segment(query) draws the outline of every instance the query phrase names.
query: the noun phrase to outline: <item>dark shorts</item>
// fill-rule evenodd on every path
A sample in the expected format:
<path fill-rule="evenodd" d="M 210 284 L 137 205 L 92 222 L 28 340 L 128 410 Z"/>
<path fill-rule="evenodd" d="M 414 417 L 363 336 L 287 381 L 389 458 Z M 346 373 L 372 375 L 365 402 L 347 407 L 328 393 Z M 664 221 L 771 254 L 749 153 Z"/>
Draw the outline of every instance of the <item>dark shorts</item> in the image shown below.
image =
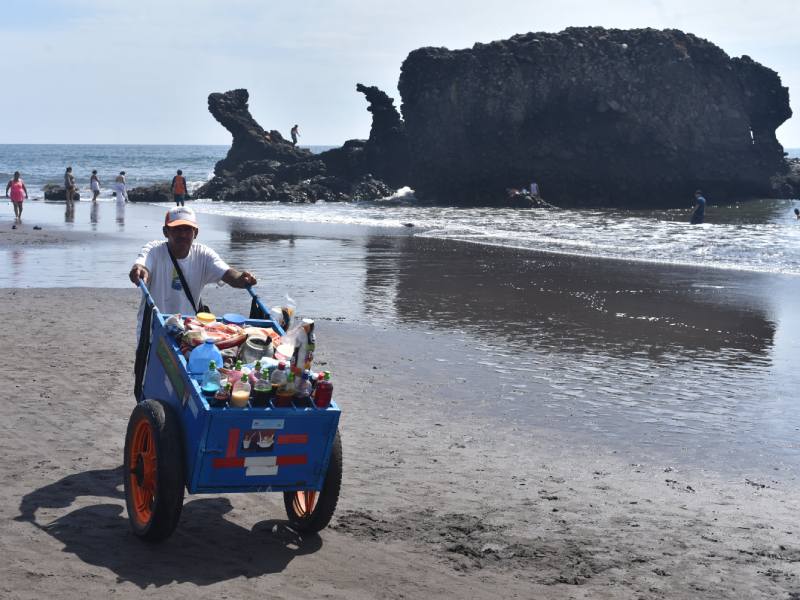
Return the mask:
<path fill-rule="evenodd" d="M 174 195 L 174 201 L 178 204 L 184 204 L 186 197 L 185 195 Z"/>

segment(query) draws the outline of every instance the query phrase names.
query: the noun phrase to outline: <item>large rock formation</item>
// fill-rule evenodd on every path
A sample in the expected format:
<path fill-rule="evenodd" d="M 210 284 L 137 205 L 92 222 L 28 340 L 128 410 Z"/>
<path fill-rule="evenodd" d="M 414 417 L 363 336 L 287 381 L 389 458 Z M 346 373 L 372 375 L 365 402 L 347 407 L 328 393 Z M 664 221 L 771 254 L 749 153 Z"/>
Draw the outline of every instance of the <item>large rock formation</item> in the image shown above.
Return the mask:
<path fill-rule="evenodd" d="M 368 142 L 354 142 L 336 151 L 315 155 L 286 141 L 277 130 L 266 132 L 250 114 L 248 106 L 249 94 L 244 88 L 223 93 L 211 93 L 208 98 L 209 112 L 233 135 L 233 142 L 225 158 L 215 165 L 214 177 L 197 191 L 193 196 L 229 201 L 258 201 L 305 202 L 379 199 L 391 193 L 391 188 L 371 175 L 366 166 L 363 150 Z"/>
<path fill-rule="evenodd" d="M 546 200 L 561 205 L 604 205 L 649 206 L 685 205 L 697 187 L 713 202 L 771 194 L 770 177 L 787 169 L 774 130 L 791 116 L 787 91 L 775 72 L 745 57 L 731 58 L 710 42 L 676 30 L 607 30 L 600 28 L 571 28 L 559 33 L 530 33 L 460 51 L 426 47 L 412 52 L 403 63 L 399 85 L 410 161 L 409 183 L 420 196 L 444 203 L 504 203 L 505 189 L 537 181 Z"/>

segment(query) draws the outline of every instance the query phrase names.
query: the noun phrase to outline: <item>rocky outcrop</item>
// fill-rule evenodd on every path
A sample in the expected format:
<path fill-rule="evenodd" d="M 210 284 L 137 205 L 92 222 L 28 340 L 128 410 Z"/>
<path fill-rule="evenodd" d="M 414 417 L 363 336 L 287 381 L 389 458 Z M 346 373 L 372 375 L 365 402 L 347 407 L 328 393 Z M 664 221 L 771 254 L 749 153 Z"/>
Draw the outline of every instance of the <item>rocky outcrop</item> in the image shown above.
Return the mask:
<path fill-rule="evenodd" d="M 213 178 L 192 196 L 227 201 L 274 201 L 299 203 L 323 201 L 374 200 L 392 193 L 391 187 L 372 175 L 364 148 L 369 146 L 369 142 L 351 141 L 339 149 L 316 155 L 287 141 L 276 131 L 265 131 L 248 112 L 248 91 L 240 89 L 222 93 L 212 93 L 208 100 L 210 113 L 233 135 L 233 142 L 225 158 L 216 164 Z"/>
<path fill-rule="evenodd" d="M 173 197 L 171 191 L 171 183 L 167 182 L 164 183 L 138 187 L 128 190 L 127 194 L 129 202 L 144 202 L 148 203 L 165 202 L 173 202 Z"/>
<path fill-rule="evenodd" d="M 365 145 L 365 162 L 368 170 L 391 185 L 398 188 L 408 184 L 408 143 L 405 131 L 405 125 L 396 109 L 392 98 L 375 86 L 368 87 L 358 83 L 356 89 L 364 95 L 369 104 L 368 110 L 373 115 L 369 139 Z"/>
<path fill-rule="evenodd" d="M 64 187 L 56 184 L 47 184 L 42 187 L 45 200 L 60 201 L 66 201 L 66 191 Z M 73 200 L 80 200 L 80 193 L 76 190 L 73 194 Z"/>
<path fill-rule="evenodd" d="M 780 173 L 774 176 L 771 181 L 773 194 L 772 196 L 778 198 L 783 198 L 800 199 L 800 157 L 786 160 L 786 168 Z"/>
<path fill-rule="evenodd" d="M 782 151 L 774 130 L 791 116 L 787 90 L 776 73 L 746 57 L 732 59 L 713 43 L 676 30 L 608 30 L 600 28 L 571 28 L 559 33 L 530 33 L 464 50 L 424 48 L 411 52 L 402 65 L 399 87 L 410 163 L 408 181 L 419 197 L 442 203 L 504 203 L 504 189 L 539 182 L 548 201 L 560 205 L 683 206 L 698 187 L 714 202 L 771 194 L 770 177 L 785 169 Z"/>

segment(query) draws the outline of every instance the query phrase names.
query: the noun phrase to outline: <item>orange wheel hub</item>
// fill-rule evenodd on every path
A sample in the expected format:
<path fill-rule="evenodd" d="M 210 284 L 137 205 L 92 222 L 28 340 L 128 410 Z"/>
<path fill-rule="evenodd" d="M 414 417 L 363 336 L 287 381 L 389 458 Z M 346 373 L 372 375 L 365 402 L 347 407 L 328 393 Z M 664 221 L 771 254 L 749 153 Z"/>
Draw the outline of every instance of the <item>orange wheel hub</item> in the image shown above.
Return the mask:
<path fill-rule="evenodd" d="M 133 513 L 132 517 L 142 526 L 147 525 L 153 517 L 153 507 L 157 486 L 157 459 L 152 425 L 148 420 L 142 419 L 136 425 L 129 451 L 129 460 L 130 470 L 128 474 L 132 497 Z"/>
<path fill-rule="evenodd" d="M 313 490 L 307 491 L 299 491 L 295 492 L 293 503 L 293 507 L 295 512 L 298 517 L 303 518 L 308 517 L 312 514 L 317 502 L 317 492 Z"/>

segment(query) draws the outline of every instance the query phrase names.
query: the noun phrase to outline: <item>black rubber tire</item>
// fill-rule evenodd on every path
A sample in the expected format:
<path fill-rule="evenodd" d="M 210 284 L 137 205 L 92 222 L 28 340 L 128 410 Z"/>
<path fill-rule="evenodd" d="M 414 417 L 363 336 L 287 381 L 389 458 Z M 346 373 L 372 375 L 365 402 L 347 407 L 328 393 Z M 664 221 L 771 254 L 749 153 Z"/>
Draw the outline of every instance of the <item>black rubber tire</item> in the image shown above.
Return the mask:
<path fill-rule="evenodd" d="M 154 400 L 146 400 L 137 404 L 132 413 L 127 428 L 124 459 L 124 488 L 129 520 L 133 533 L 140 538 L 149 542 L 160 542 L 169 537 L 177 527 L 183 504 L 185 486 L 182 435 L 177 416 L 168 404 Z M 143 420 L 148 420 L 152 428 L 151 432 L 154 442 L 156 462 L 156 486 L 151 508 L 151 516 L 147 522 L 140 523 L 137 518 L 133 517 L 135 513 L 131 488 L 133 474 L 130 462 L 130 448 L 137 425 Z"/>
<path fill-rule="evenodd" d="M 337 428 L 331 455 L 322 490 L 318 494 L 316 504 L 310 515 L 301 516 L 297 514 L 294 506 L 295 492 L 284 492 L 284 502 L 288 518 L 293 528 L 301 532 L 317 532 L 325 528 L 329 523 L 336 509 L 340 492 L 342 476 L 342 446 L 339 432 Z"/>

